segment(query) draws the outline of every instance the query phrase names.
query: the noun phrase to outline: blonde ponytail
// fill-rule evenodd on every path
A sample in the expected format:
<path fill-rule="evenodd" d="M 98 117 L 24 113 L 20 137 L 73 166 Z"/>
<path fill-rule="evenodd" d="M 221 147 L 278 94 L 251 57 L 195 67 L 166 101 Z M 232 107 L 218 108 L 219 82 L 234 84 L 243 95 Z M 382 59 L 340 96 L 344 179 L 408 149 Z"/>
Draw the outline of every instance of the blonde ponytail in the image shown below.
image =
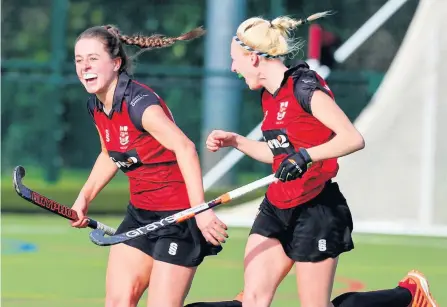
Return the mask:
<path fill-rule="evenodd" d="M 324 12 L 316 13 L 304 19 L 299 19 L 297 20 L 286 16 L 282 16 L 278 17 L 271 21 L 271 23 L 273 27 L 278 29 L 283 32 L 287 33 L 291 30 L 293 30 L 299 26 L 310 22 L 327 16 L 331 14 L 331 11 L 326 11 Z"/>
<path fill-rule="evenodd" d="M 299 51 L 303 46 L 303 42 L 299 39 L 290 38 L 290 32 L 299 26 L 327 16 L 331 15 L 331 11 L 322 12 L 316 13 L 304 19 L 295 19 L 285 16 L 281 16 L 276 18 L 271 21 L 266 20 L 259 17 L 255 17 L 245 20 L 237 29 L 236 41 L 248 51 L 255 52 L 267 58 L 274 58 Z"/>
<path fill-rule="evenodd" d="M 287 34 L 290 32 L 289 31 L 293 30 L 303 23 L 301 22 L 303 21 L 293 19 L 286 16 L 280 16 L 282 17 L 278 17 L 271 21 L 272 27 L 281 31 L 282 34 Z"/>

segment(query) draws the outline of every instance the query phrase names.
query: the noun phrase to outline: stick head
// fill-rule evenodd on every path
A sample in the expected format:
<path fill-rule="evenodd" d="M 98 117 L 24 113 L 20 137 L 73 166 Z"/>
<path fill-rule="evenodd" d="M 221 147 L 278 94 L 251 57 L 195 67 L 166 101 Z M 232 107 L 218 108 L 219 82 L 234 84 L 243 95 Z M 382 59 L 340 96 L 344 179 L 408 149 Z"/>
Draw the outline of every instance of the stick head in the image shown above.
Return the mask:
<path fill-rule="evenodd" d="M 104 231 L 99 229 L 96 229 L 91 232 L 90 232 L 89 236 L 91 241 L 95 244 L 101 246 L 108 246 L 103 244 L 102 243 L 104 239 L 105 233 Z"/>
<path fill-rule="evenodd" d="M 95 244 L 99 246 L 109 246 L 125 242 L 132 239 L 138 236 L 126 236 L 126 234 L 125 233 L 121 234 L 116 234 L 112 236 L 105 236 L 106 232 L 100 229 L 95 229 L 89 234 L 90 240 Z"/>
<path fill-rule="evenodd" d="M 25 177 L 26 172 L 24 167 L 19 165 L 14 168 L 13 175 L 13 183 L 14 187 L 17 192 L 17 193 L 21 193 L 20 188 L 19 186 L 22 185 L 22 178 Z"/>

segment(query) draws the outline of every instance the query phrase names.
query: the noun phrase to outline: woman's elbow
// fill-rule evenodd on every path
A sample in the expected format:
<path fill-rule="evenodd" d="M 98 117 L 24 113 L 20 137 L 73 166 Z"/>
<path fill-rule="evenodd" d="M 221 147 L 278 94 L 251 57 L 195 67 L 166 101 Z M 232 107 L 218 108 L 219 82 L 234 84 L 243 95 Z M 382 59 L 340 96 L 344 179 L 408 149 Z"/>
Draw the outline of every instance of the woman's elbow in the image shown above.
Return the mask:
<path fill-rule="evenodd" d="M 188 155 L 188 154 L 192 155 L 196 155 L 197 153 L 196 147 L 194 143 L 190 140 L 188 140 L 183 142 L 178 146 L 176 147 L 174 151 L 178 154 Z"/>
<path fill-rule="evenodd" d="M 365 147 L 365 141 L 363 137 L 360 132 L 356 131 L 356 133 L 352 136 L 351 140 L 352 144 L 352 146 L 354 149 L 354 151 L 358 151 L 364 149 Z"/>

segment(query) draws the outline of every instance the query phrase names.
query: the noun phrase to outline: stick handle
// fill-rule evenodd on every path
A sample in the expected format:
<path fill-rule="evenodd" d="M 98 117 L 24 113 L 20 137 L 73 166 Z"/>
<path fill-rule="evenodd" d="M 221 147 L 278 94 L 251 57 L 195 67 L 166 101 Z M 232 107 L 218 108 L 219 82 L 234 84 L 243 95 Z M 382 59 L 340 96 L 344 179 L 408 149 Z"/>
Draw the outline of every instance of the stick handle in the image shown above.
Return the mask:
<path fill-rule="evenodd" d="M 95 229 L 99 229 L 104 231 L 107 235 L 111 236 L 115 234 L 116 230 L 115 229 L 93 219 L 89 218 L 88 227 Z"/>
<path fill-rule="evenodd" d="M 39 193 L 32 190 L 25 186 L 22 182 L 22 180 L 25 176 L 26 172 L 24 167 L 19 165 L 20 166 L 16 166 L 13 172 L 13 184 L 14 188 L 18 195 L 27 201 L 32 203 L 38 206 L 62 217 L 73 221 L 79 219 L 76 211 L 71 208 L 59 203 L 44 196 Z M 114 235 L 116 230 L 108 226 L 90 218 L 89 218 L 88 227 L 102 230 L 109 235 Z"/>
<path fill-rule="evenodd" d="M 219 205 L 230 201 L 254 190 L 274 182 L 276 179 L 273 174 L 263 178 L 229 192 L 228 192 L 213 200 L 179 212 L 155 222 L 145 225 L 127 232 L 106 237 L 105 234 L 105 230 L 93 230 L 90 234 L 91 241 L 96 244 L 102 246 L 108 246 L 125 242 L 134 238 L 142 236 L 172 224 L 180 223 L 192 218 L 198 214 Z"/>
<path fill-rule="evenodd" d="M 252 191 L 275 182 L 278 179 L 273 175 L 275 174 L 271 174 L 271 175 L 264 177 L 244 186 L 238 188 L 232 191 L 226 193 L 220 197 L 222 199 L 222 203 L 226 203 L 230 201 L 246 194 Z"/>
<path fill-rule="evenodd" d="M 179 223 L 189 219 L 200 213 L 219 205 L 227 203 L 254 190 L 270 184 L 276 181 L 278 179 L 272 174 L 265 177 L 226 193 L 213 200 L 177 213 L 174 217 L 177 223 Z"/>

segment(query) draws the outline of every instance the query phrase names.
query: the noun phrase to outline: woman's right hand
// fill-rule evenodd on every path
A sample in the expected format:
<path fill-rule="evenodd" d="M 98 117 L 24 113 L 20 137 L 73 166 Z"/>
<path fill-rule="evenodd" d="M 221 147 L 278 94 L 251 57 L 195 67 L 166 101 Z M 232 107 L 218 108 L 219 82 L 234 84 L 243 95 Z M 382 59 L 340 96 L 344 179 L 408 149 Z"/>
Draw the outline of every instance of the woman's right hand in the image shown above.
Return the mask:
<path fill-rule="evenodd" d="M 201 230 L 202 234 L 207 241 L 216 246 L 220 245 L 226 241 L 225 238 L 228 238 L 228 235 L 226 231 L 228 228 L 216 215 L 211 209 L 207 211 L 199 214 L 195 217 L 197 224 L 198 228 Z"/>
<path fill-rule="evenodd" d="M 81 228 L 83 228 L 87 227 L 88 223 L 88 219 L 86 215 L 88 210 L 88 205 L 86 200 L 82 197 L 78 197 L 78 198 L 75 202 L 72 208 L 77 214 L 78 219 L 74 221 L 71 221 L 71 223 L 72 227 Z"/>
<path fill-rule="evenodd" d="M 206 142 L 207 149 L 213 152 L 217 152 L 220 148 L 225 147 L 236 147 L 236 138 L 237 134 L 234 133 L 221 130 L 213 130 L 209 135 Z"/>

